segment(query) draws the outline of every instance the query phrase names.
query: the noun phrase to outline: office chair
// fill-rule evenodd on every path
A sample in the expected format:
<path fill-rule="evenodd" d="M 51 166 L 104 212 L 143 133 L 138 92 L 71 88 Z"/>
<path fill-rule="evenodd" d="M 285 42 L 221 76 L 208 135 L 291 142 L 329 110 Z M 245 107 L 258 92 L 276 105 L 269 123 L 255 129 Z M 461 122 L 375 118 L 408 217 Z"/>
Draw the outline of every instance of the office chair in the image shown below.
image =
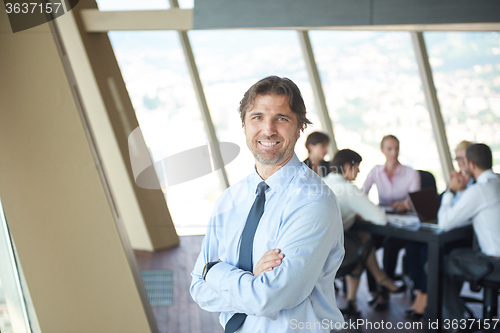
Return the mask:
<path fill-rule="evenodd" d="M 418 170 L 420 176 L 421 182 L 421 189 L 432 188 L 436 191 L 436 195 L 437 193 L 437 189 L 435 177 L 434 178 L 433 174 L 427 171 L 422 170 Z"/>
<path fill-rule="evenodd" d="M 482 319 L 490 321 L 498 315 L 498 298 L 500 287 L 500 281 L 493 279 L 487 276 L 494 270 L 494 265 L 487 260 L 483 259 L 480 250 L 475 233 L 473 234 L 473 252 L 468 252 L 458 255 L 453 255 L 452 261 L 462 274 L 461 278 L 469 282 L 469 287 L 472 292 L 478 292 L 483 288 L 483 299 L 479 299 L 470 297 L 461 297 L 461 301 L 464 303 L 466 311 L 471 319 L 475 317 L 471 309 L 465 303 L 478 303 L 483 304 Z M 478 327 L 476 322 L 476 326 L 467 331 L 475 331 L 483 329 L 483 327 Z M 495 331 L 499 333 L 500 329 L 498 326 Z M 457 332 L 461 332 L 459 329 Z"/>

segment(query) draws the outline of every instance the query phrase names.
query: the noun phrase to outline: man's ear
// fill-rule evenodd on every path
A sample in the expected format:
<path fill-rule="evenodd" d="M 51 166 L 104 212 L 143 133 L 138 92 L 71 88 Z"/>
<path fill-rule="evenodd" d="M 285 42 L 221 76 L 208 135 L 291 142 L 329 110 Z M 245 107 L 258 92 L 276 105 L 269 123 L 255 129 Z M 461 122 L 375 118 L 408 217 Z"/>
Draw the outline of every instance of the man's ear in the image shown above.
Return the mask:
<path fill-rule="evenodd" d="M 468 163 L 467 167 L 468 169 L 467 171 L 472 174 L 477 168 L 477 165 L 473 162 L 469 160 L 468 159 Z"/>

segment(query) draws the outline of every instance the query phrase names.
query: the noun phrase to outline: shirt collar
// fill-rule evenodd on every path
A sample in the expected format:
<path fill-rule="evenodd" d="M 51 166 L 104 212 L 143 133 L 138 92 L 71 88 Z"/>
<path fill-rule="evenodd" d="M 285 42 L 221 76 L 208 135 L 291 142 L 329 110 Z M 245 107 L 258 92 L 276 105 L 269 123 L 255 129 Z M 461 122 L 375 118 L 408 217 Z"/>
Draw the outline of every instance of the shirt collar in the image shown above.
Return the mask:
<path fill-rule="evenodd" d="M 401 163 L 397 163 L 399 164 L 397 165 L 394 173 L 393 176 L 399 174 L 401 171 Z M 386 164 L 382 165 L 383 174 L 384 172 L 387 176 L 386 168 L 386 165 L 384 165 Z"/>
<path fill-rule="evenodd" d="M 277 171 L 268 178 L 265 182 L 272 190 L 276 192 L 280 192 L 286 187 L 296 174 L 298 170 L 302 167 L 303 163 L 299 160 L 295 153 L 294 153 L 291 159 L 283 166 Z M 256 192 L 258 183 L 263 182 L 262 178 L 258 175 L 256 167 L 251 177 L 251 186 L 255 186 L 255 194 Z"/>
<path fill-rule="evenodd" d="M 486 170 L 482 173 L 480 175 L 476 181 L 476 183 L 485 183 L 490 179 L 492 179 L 498 177 L 498 175 L 494 173 L 492 169 L 487 169 L 489 170 Z"/>

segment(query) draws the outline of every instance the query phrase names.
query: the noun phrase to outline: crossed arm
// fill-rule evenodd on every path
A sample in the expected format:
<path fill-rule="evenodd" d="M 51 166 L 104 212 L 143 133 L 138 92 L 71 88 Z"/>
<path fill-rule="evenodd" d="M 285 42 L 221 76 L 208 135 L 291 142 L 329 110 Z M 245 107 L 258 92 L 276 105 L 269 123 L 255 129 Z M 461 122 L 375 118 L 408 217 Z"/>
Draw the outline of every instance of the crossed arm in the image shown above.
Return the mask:
<path fill-rule="evenodd" d="M 276 245 L 281 251 L 274 249 L 267 251 L 257 263 L 252 274 L 227 263 L 222 262 L 212 267 L 205 280 L 201 279 L 201 269 L 206 262 L 216 260 L 217 245 L 205 243 L 192 275 L 191 293 L 196 302 L 207 311 L 233 313 L 245 313 L 250 315 L 263 316 L 275 319 L 281 310 L 292 308 L 304 301 L 311 293 L 320 277 L 327 274 L 334 275 L 332 271 L 339 266 L 332 265 L 332 260 L 340 263 L 343 254 L 341 218 L 335 202 L 330 202 L 330 208 L 324 206 L 310 207 L 315 213 L 312 218 L 304 219 L 304 215 L 291 213 L 280 230 Z M 313 201 L 300 205 L 295 209 L 301 209 L 305 205 L 319 205 Z M 283 293 L 284 287 L 293 292 Z M 212 254 L 207 257 L 207 252 Z M 333 251 L 333 257 L 329 258 Z"/>
<path fill-rule="evenodd" d="M 196 275 L 193 271 L 193 280 L 191 288 L 191 294 L 196 291 L 199 305 L 205 310 L 213 312 L 221 312 L 236 313 L 235 308 L 225 301 L 219 295 L 209 288 L 200 286 L 201 281 L 202 283 L 201 275 Z M 266 252 L 254 267 L 253 276 L 260 276 L 265 272 L 270 271 L 275 267 L 280 265 L 284 256 L 279 249 L 273 249 Z M 195 267 L 199 267 L 198 262 L 203 257 L 201 252 Z M 198 279 L 195 285 L 194 283 L 195 279 Z"/>
<path fill-rule="evenodd" d="M 273 270 L 273 268 L 280 265 L 284 256 L 280 249 L 273 249 L 266 252 L 262 257 L 257 263 L 254 268 L 253 273 L 254 276 L 261 276 L 265 272 Z"/>

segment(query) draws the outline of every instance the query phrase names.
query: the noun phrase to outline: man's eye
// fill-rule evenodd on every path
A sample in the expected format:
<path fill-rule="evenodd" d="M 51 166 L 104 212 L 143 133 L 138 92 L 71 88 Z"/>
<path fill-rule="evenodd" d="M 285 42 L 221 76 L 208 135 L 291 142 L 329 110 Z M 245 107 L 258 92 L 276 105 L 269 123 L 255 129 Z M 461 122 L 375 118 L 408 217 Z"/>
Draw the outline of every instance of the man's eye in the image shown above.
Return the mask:
<path fill-rule="evenodd" d="M 259 120 L 263 117 L 259 116 L 254 116 L 255 121 L 256 120 Z"/>
<path fill-rule="evenodd" d="M 284 117 L 281 117 L 277 119 L 280 121 L 287 121 L 288 119 Z"/>

